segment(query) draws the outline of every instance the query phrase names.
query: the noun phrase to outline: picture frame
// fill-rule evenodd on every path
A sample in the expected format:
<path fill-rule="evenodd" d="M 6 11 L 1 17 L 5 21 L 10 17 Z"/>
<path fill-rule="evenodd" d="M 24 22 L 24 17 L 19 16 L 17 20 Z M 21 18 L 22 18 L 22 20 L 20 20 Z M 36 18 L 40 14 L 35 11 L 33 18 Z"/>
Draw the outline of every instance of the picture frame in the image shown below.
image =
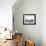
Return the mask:
<path fill-rule="evenodd" d="M 23 24 L 26 25 L 35 25 L 36 23 L 36 14 L 23 14 Z"/>

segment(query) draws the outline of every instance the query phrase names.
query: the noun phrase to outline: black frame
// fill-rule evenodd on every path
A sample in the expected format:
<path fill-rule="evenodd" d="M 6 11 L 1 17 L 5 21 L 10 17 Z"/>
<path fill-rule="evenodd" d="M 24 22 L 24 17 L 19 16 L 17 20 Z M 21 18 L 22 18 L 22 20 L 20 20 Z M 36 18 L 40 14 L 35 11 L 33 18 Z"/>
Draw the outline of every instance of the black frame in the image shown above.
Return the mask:
<path fill-rule="evenodd" d="M 23 24 L 26 25 L 35 25 L 36 23 L 36 14 L 23 14 Z M 24 16 L 29 16 L 27 15 L 32 16 L 34 16 L 34 23 L 24 23 Z"/>

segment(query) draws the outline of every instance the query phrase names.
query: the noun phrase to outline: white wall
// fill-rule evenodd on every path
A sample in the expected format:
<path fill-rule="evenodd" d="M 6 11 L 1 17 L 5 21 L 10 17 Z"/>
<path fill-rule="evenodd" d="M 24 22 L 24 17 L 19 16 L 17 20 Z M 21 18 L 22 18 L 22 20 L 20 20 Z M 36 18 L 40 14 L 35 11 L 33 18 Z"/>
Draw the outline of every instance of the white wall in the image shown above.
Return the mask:
<path fill-rule="evenodd" d="M 0 0 L 0 27 L 6 27 L 10 29 L 12 28 L 12 7 L 16 1 L 17 0 Z"/>
<path fill-rule="evenodd" d="M 42 42 L 42 46 L 46 46 L 46 0 L 42 0 L 41 3 L 41 34 Z"/>
<path fill-rule="evenodd" d="M 23 33 L 23 37 L 26 38 L 27 36 L 27 38 L 35 41 L 36 46 L 41 46 L 41 35 L 40 31 L 41 33 L 40 26 L 40 14 L 41 10 L 40 12 L 41 8 L 40 10 L 41 4 L 40 5 L 41 1 L 39 0 L 23 0 L 21 4 L 20 2 L 20 5 L 16 8 L 15 9 L 16 5 L 15 4 L 13 10 L 14 14 L 14 18 L 15 22 L 14 21 L 15 27 L 16 30 L 17 28 L 18 32 L 22 32 Z M 36 25 L 23 25 L 23 14 L 36 14 Z"/>

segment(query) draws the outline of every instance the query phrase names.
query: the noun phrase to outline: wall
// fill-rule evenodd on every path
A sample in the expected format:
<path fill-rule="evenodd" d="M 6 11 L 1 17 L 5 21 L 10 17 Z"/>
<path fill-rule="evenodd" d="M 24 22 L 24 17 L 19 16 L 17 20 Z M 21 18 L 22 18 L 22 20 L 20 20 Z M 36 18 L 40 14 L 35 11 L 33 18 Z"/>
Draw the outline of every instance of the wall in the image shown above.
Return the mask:
<path fill-rule="evenodd" d="M 3 27 L 5 27 L 9 29 L 10 30 L 11 30 L 13 25 L 11 24 L 13 23 L 12 18 L 12 14 L 13 16 L 12 11 L 12 7 L 16 1 L 17 0 L 0 0 L 0 31 L 1 33 L 4 29 L 2 31 L 1 27 L 5 28 Z M 5 38 L 6 32 L 4 34 L 4 32 L 0 34 L 0 38 Z M 11 35 L 8 33 L 7 31 L 8 35 Z"/>
<path fill-rule="evenodd" d="M 41 5 L 40 2 L 42 1 L 38 0 L 24 0 L 16 7 L 18 8 L 14 8 L 17 6 L 15 4 L 13 8 L 14 19 L 15 21 L 14 22 L 15 26 L 15 30 L 18 30 L 18 32 L 22 32 L 23 34 L 24 39 L 27 39 L 25 38 L 33 40 L 35 42 L 36 46 L 41 46 L 41 36 L 40 31 L 41 33 L 40 26 L 40 14 L 41 10 L 40 12 L 41 8 L 40 10 Z M 36 14 L 36 25 L 23 25 L 23 14 Z"/>
<path fill-rule="evenodd" d="M 46 0 L 42 0 L 41 3 L 41 37 L 42 39 L 41 38 L 42 42 L 42 46 L 46 46 Z"/>
<path fill-rule="evenodd" d="M 15 0 L 0 0 L 0 27 L 6 27 L 10 29 L 12 29 L 12 8 L 13 4 L 17 1 Z"/>

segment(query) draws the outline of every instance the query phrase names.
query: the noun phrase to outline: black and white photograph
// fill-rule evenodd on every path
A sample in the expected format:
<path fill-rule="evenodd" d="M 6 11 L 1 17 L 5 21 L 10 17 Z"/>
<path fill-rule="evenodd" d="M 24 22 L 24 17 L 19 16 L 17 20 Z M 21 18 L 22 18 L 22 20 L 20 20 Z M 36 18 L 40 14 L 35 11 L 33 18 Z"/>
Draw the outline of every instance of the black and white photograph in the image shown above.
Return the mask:
<path fill-rule="evenodd" d="M 36 23 L 36 14 L 24 14 L 23 17 L 23 24 L 28 25 L 35 25 Z"/>

